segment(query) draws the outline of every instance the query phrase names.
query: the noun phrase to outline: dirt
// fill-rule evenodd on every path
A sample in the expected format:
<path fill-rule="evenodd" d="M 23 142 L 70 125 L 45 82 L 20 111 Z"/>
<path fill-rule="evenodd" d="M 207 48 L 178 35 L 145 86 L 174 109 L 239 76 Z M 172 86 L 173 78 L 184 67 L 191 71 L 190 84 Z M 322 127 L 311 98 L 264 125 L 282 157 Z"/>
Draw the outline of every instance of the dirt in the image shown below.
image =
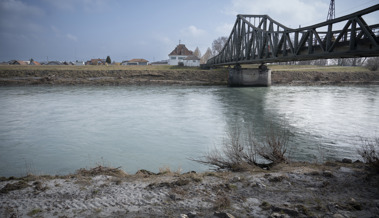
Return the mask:
<path fill-rule="evenodd" d="M 100 168 L 83 171 L 73 175 L 54 177 L 39 177 L 14 179 L 0 182 L 0 190 L 6 189 L 13 184 L 26 184 L 0 193 L 0 217 L 26 217 L 30 216 L 41 217 L 379 217 L 379 175 L 366 170 L 362 163 L 329 163 L 322 165 L 304 163 L 280 164 L 269 170 L 253 168 L 245 172 L 212 172 L 198 173 L 192 172 L 183 174 L 168 172 L 157 174 L 142 170 L 132 176 L 121 172 L 117 169 L 112 169 L 110 175 L 105 168 Z"/>

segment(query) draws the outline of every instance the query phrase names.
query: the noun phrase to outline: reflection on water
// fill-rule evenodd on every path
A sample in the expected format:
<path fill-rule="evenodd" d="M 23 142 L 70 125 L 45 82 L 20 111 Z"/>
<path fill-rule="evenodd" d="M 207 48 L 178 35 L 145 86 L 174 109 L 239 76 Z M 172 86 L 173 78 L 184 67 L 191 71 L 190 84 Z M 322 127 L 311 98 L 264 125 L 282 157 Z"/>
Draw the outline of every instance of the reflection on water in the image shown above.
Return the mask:
<path fill-rule="evenodd" d="M 152 86 L 146 87 L 64 87 L 39 86 L 37 87 L 0 87 L 0 176 L 22 175 L 29 171 L 36 173 L 63 174 L 72 172 L 78 168 L 94 166 L 96 163 L 122 167 L 125 171 L 132 173 L 142 168 L 157 172 L 160 167 L 168 166 L 175 170 L 180 167 L 185 171 L 192 170 L 201 171 L 207 168 L 187 159 L 191 157 L 199 157 L 212 149 L 221 145 L 226 131 L 234 125 L 252 125 L 256 134 L 260 136 L 268 122 L 280 129 L 284 123 L 293 135 L 291 142 L 293 159 L 312 161 L 323 153 L 325 157 L 333 159 L 345 157 L 356 158 L 356 146 L 359 142 L 357 136 L 372 137 L 377 135 L 379 119 L 379 86 L 355 87 L 287 87 L 251 88 Z"/>

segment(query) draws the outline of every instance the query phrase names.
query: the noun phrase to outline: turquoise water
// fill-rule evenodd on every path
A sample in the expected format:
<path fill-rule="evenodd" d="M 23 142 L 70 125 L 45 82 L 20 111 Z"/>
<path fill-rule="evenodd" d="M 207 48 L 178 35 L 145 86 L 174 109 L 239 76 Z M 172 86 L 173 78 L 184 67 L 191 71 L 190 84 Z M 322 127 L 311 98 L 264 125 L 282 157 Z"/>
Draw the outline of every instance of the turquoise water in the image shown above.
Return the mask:
<path fill-rule="evenodd" d="M 122 87 L 78 86 L 28 86 L 24 87 L 0 87 L 0 176 L 21 176 L 27 173 L 46 174 L 67 174 L 84 167 L 91 167 L 101 164 L 121 168 L 129 173 L 135 173 L 139 168 L 158 172 L 160 168 L 169 167 L 173 170 L 181 169 L 185 172 L 190 170 L 203 171 L 209 169 L 188 159 L 200 157 L 214 148 L 221 146 L 228 130 L 235 125 L 252 125 L 258 135 L 269 122 L 279 128 L 284 124 L 291 132 L 291 158 L 298 160 L 314 161 L 322 156 L 326 159 L 357 158 L 356 149 L 360 142 L 358 136 L 369 137 L 378 136 L 379 125 L 379 86 L 310 87 L 306 86 L 291 87 L 283 86 L 264 88 L 192 87 L 168 86 L 136 86 Z"/>

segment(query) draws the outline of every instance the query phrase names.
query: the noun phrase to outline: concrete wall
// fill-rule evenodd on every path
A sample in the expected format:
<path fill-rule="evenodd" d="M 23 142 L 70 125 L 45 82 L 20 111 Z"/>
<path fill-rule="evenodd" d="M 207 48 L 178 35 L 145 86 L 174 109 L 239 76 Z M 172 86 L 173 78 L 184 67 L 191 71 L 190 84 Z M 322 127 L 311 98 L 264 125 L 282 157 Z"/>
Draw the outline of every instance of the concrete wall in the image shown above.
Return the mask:
<path fill-rule="evenodd" d="M 200 65 L 200 61 L 198 60 L 184 60 L 184 66 L 193 67 L 199 67 Z"/>
<path fill-rule="evenodd" d="M 188 57 L 189 56 L 183 55 L 171 55 L 173 56 L 169 56 L 169 65 L 178 65 L 179 62 L 184 62 L 184 59 Z M 173 59 L 174 58 L 176 59 Z"/>
<path fill-rule="evenodd" d="M 234 68 L 229 70 L 228 85 L 233 87 L 244 86 L 252 86 L 250 87 L 259 86 L 266 86 L 266 87 L 271 85 L 271 70 L 267 69 L 263 70 L 259 69 L 250 69 Z"/>

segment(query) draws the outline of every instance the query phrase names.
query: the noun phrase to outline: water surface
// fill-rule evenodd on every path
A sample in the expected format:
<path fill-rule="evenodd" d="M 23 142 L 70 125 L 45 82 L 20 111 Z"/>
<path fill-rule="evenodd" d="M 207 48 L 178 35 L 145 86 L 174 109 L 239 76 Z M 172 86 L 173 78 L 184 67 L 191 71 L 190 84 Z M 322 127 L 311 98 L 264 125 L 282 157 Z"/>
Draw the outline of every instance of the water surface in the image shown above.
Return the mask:
<path fill-rule="evenodd" d="M 116 167 L 120 166 L 129 173 L 135 173 L 139 168 L 158 172 L 160 168 L 169 167 L 173 170 L 177 169 L 203 171 L 208 168 L 187 159 L 200 156 L 216 147 L 221 146 L 228 130 L 237 123 L 238 125 L 252 124 L 257 134 L 261 133 L 267 123 L 271 123 L 279 128 L 284 123 L 291 132 L 292 158 L 299 160 L 314 161 L 321 156 L 326 159 L 357 158 L 356 149 L 360 142 L 357 136 L 370 137 L 377 136 L 379 120 L 379 86 L 309 87 L 276 86 L 268 88 L 189 87 L 171 86 L 132 86 L 126 87 L 74 86 L 28 86 L 24 87 L 0 87 L 0 176 L 21 176 L 27 173 L 60 174 L 72 173 L 79 168 L 104 164 Z"/>

